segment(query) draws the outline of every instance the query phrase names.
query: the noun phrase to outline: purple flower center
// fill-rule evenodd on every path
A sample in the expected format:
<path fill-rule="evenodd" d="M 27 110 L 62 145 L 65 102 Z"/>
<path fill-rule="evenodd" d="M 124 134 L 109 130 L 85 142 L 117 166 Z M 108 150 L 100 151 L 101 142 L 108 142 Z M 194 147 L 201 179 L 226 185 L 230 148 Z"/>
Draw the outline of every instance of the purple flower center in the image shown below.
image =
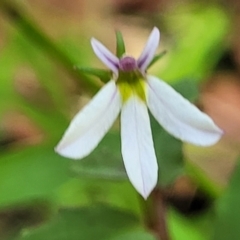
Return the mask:
<path fill-rule="evenodd" d="M 119 69 L 126 72 L 132 71 L 137 69 L 138 68 L 137 65 L 137 61 L 132 57 L 127 56 L 122 58 L 121 57 L 119 64 Z"/>

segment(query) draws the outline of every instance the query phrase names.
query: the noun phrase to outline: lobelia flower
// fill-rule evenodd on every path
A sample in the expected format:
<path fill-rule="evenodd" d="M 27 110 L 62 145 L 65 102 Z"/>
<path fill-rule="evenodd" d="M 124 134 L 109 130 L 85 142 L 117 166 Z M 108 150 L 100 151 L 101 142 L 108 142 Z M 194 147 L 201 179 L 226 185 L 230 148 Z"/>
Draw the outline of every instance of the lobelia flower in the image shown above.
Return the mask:
<path fill-rule="evenodd" d="M 84 158 L 93 151 L 113 124 L 121 110 L 121 151 L 126 171 L 130 181 L 138 192 L 146 199 L 156 185 L 158 176 L 158 168 L 149 120 L 148 109 L 163 128 L 175 137 L 189 143 L 202 146 L 208 146 L 214 144 L 219 140 L 223 133 L 221 129 L 216 126 L 210 117 L 203 113 L 166 83 L 156 77 L 147 74 L 146 70 L 154 57 L 157 48 L 159 44 L 160 36 L 159 30 L 155 27 L 152 31 L 146 44 L 139 58 L 136 61 L 132 56 L 125 55 L 119 59 L 97 40 L 93 38 L 91 41 L 92 47 L 97 56 L 112 72 L 112 79 L 105 85 L 101 89 L 94 97 L 73 119 L 60 142 L 55 149 L 57 153 L 68 158 L 79 159 Z"/>

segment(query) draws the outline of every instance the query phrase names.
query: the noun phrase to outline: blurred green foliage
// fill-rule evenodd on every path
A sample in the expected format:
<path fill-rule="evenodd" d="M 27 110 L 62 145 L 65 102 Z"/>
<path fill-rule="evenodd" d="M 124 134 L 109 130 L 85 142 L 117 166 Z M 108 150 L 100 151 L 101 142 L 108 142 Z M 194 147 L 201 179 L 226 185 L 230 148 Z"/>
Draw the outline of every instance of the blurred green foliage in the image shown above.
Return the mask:
<path fill-rule="evenodd" d="M 67 239 L 71 240 L 84 239 L 95 239 L 104 240 L 110 239 L 114 236 L 119 235 L 120 233 L 135 227 L 137 223 L 137 219 L 130 214 L 103 206 L 96 206 L 92 207 L 78 209 L 66 209 L 60 210 L 58 214 L 48 223 L 44 225 L 39 228 L 29 232 L 25 232 L 23 237 L 19 238 L 22 240 L 40 240 L 44 239 L 55 240 L 63 240 Z"/>
<path fill-rule="evenodd" d="M 35 226 L 28 224 L 19 229 L 16 235 L 3 234 L 1 239 L 30 240 L 73 240 L 77 239 L 128 240 L 134 239 L 145 240 L 154 240 L 154 236 L 143 224 L 144 214 L 137 194 L 128 181 L 125 172 L 120 151 L 120 142 L 118 130 L 109 132 L 93 153 L 81 161 L 70 161 L 59 156 L 54 152 L 54 148 L 68 124 L 69 99 L 66 93 L 64 79 L 59 72 L 59 67 L 73 78 L 79 89 L 94 93 L 100 85 L 82 71 L 78 71 L 73 67 L 83 63 L 86 58 L 89 62 L 90 43 L 88 53 L 79 40 L 77 45 L 65 39 L 56 43 L 51 42 L 40 30 L 19 12 L 18 19 L 12 21 L 14 28 L 8 26 L 8 39 L 0 53 L 0 116 L 4 116 L 9 111 L 18 111 L 24 114 L 40 129 L 44 136 L 43 142 L 34 146 L 23 146 L 13 147 L 0 153 L 0 210 L 11 209 L 36 201 L 44 201 L 48 206 L 49 218 Z M 213 6 L 200 6 L 193 9 L 185 4 L 180 11 L 167 15 L 165 19 L 168 30 L 176 39 L 175 45 L 166 57 L 165 68 L 158 71 L 160 77 L 174 83 L 173 87 L 193 102 L 198 98 L 198 83 L 212 71 L 224 50 L 223 42 L 228 30 L 229 19 L 223 9 Z M 170 234 L 173 240 L 194 240 L 227 239 L 238 240 L 240 234 L 236 224 L 240 221 L 240 214 L 238 210 L 239 195 L 238 184 L 240 175 L 239 165 L 227 190 L 222 196 L 213 195 L 218 198 L 215 210 L 216 214 L 211 209 L 196 216 L 185 216 L 181 214 L 174 208 L 168 208 L 167 217 Z M 196 166 L 186 167 L 181 142 L 170 136 L 152 119 L 153 137 L 160 168 L 159 185 L 164 188 L 172 184 L 178 177 L 191 171 Z M 23 96 L 16 91 L 15 80 L 18 71 L 23 65 L 32 69 L 35 74 L 39 84 L 48 98 L 43 101 L 33 101 Z M 210 179 L 196 175 L 194 181 L 199 184 L 204 192 L 214 192 L 213 186 Z M 124 50 L 123 45 L 118 51 L 119 56 Z M 118 35 L 118 42 L 122 37 Z M 0 221 L 0 232 L 2 227 Z"/>
<path fill-rule="evenodd" d="M 240 182 L 240 164 L 238 160 L 238 163 L 234 173 L 232 177 L 228 188 L 224 194 L 218 199 L 216 203 L 216 207 L 217 217 L 215 222 L 213 239 L 216 240 L 216 239 L 220 240 L 229 239 L 238 239 L 240 235 L 239 223 L 240 215 L 239 203 L 240 199 L 239 180 Z"/>

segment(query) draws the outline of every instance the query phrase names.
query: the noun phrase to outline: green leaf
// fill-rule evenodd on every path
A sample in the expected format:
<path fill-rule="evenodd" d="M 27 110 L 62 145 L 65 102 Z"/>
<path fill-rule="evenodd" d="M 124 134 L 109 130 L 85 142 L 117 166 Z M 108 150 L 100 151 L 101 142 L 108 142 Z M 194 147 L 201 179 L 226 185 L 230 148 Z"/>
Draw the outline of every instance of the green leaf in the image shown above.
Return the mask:
<path fill-rule="evenodd" d="M 61 203 L 65 204 L 67 203 L 71 205 L 87 204 L 90 202 L 102 202 L 115 205 L 119 207 L 127 209 L 138 214 L 139 212 L 139 206 L 136 202 L 138 196 L 136 191 L 128 180 L 124 166 L 121 153 L 120 138 L 119 132 L 110 131 L 104 138 L 93 152 L 88 156 L 80 161 L 71 161 L 71 170 L 79 179 L 61 188 L 62 192 L 60 195 Z M 66 196 L 75 196 L 67 199 Z"/>
<path fill-rule="evenodd" d="M 71 166 L 72 170 L 79 175 L 102 179 L 119 180 L 124 180 L 128 178 L 125 171 L 121 154 L 120 138 L 120 134 L 117 132 L 109 132 L 100 143 L 96 149 L 88 156 L 80 161 L 74 161 Z"/>
<path fill-rule="evenodd" d="M 57 155 L 54 151 L 52 146 L 35 146 L 33 147 L 29 147 L 20 151 L 7 152 L 1 155 L 0 168 L 0 190 L 1 194 L 0 203 L 0 207 L 3 207 L 7 205 L 16 204 L 25 201 L 29 201 L 33 199 L 41 198 L 53 193 L 54 190 L 69 179 L 68 170 L 68 162 Z"/>
<path fill-rule="evenodd" d="M 88 156 L 80 161 L 71 161 L 71 171 L 79 178 L 66 185 L 61 188 L 61 192 L 59 192 L 59 199 L 63 205 L 67 204 L 75 206 L 85 204 L 89 204 L 89 202 L 101 202 L 117 206 L 126 209 L 139 215 L 139 204 L 136 204 L 138 195 L 136 191 L 128 179 L 124 166 L 121 153 L 120 138 L 119 132 L 110 131 L 104 138 L 93 152 Z"/>
<path fill-rule="evenodd" d="M 215 224 L 213 240 L 224 240 L 229 239 L 234 240 L 238 240 L 240 235 L 240 230 L 239 226 L 240 218 L 240 210 L 239 206 L 240 200 L 240 189 L 239 185 L 240 181 L 240 158 L 238 158 L 238 162 L 235 170 L 233 174 L 228 187 L 225 193 L 220 197 L 216 203 L 216 224 Z"/>
<path fill-rule="evenodd" d="M 42 239 L 51 240 L 77 240 L 81 239 L 83 240 L 87 239 L 92 240 L 98 239 L 99 240 L 106 240 L 111 238 L 121 232 L 137 225 L 138 221 L 134 216 L 128 213 L 118 210 L 104 206 L 94 206 L 77 209 L 66 209 L 60 210 L 58 215 L 50 222 L 38 228 L 29 230 L 24 233 L 22 237 L 19 238 L 19 240 L 44 240 Z"/>
<path fill-rule="evenodd" d="M 160 59 L 168 52 L 166 51 L 164 51 L 160 53 L 154 56 L 154 57 L 150 63 L 147 68 L 149 68 Z"/>
<path fill-rule="evenodd" d="M 138 204 L 139 196 L 129 181 L 118 182 L 99 179 L 84 178 L 84 176 L 79 176 L 79 178 L 72 179 L 63 185 L 57 190 L 55 200 L 58 206 L 67 207 L 77 207 L 86 206 L 90 204 L 97 203 L 101 203 L 120 208 L 132 213 L 137 216 L 141 216 L 141 206 Z"/>
<path fill-rule="evenodd" d="M 121 58 L 125 53 L 125 45 L 122 34 L 120 31 L 116 31 L 116 42 L 117 40 L 116 49 L 117 47 L 116 52 L 116 54 L 118 58 Z"/>
<path fill-rule="evenodd" d="M 75 66 L 75 69 L 83 74 L 87 74 L 92 75 L 98 77 L 101 81 L 105 83 L 109 81 L 112 77 L 112 75 L 110 71 L 99 69 L 89 67 L 85 67 Z"/>

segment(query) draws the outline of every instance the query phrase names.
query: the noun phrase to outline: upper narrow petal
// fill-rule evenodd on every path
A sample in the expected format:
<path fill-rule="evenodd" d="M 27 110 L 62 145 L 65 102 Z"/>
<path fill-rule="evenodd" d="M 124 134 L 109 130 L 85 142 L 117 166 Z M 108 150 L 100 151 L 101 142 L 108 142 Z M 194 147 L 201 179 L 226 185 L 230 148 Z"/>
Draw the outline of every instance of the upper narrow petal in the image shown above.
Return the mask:
<path fill-rule="evenodd" d="M 148 106 L 151 112 L 158 122 L 171 134 L 177 138 L 190 143 L 202 146 L 208 146 L 214 144 L 222 137 L 223 131 L 215 125 L 213 121 L 209 116 L 202 112 L 196 107 L 174 90 L 174 89 L 164 82 L 157 78 L 152 76 L 148 76 L 147 99 Z"/>
<path fill-rule="evenodd" d="M 137 61 L 138 67 L 144 72 L 153 58 L 159 44 L 160 38 L 160 33 L 158 29 L 159 28 L 154 27 L 151 33 L 143 50 L 140 56 Z"/>
<path fill-rule="evenodd" d="M 119 113 L 121 106 L 121 97 L 119 92 L 115 84 L 115 81 L 111 80 L 110 82 L 106 84 L 84 108 L 74 117 L 60 142 L 55 149 L 59 154 L 69 158 L 78 159 L 82 158 L 88 155 L 98 144 L 110 128 L 117 117 Z"/>
<path fill-rule="evenodd" d="M 158 168 L 157 163 L 152 137 L 148 112 L 146 106 L 143 101 L 136 96 L 132 96 L 123 106 L 121 116 L 121 132 L 122 150 L 122 154 L 126 170 L 129 178 L 131 182 L 138 192 L 146 199 L 155 186 L 157 182 L 157 178 Z"/>
<path fill-rule="evenodd" d="M 93 38 L 91 40 L 91 44 L 94 51 L 98 58 L 110 69 L 116 74 L 118 73 L 119 59 L 113 54 L 101 43 L 97 40 Z"/>

